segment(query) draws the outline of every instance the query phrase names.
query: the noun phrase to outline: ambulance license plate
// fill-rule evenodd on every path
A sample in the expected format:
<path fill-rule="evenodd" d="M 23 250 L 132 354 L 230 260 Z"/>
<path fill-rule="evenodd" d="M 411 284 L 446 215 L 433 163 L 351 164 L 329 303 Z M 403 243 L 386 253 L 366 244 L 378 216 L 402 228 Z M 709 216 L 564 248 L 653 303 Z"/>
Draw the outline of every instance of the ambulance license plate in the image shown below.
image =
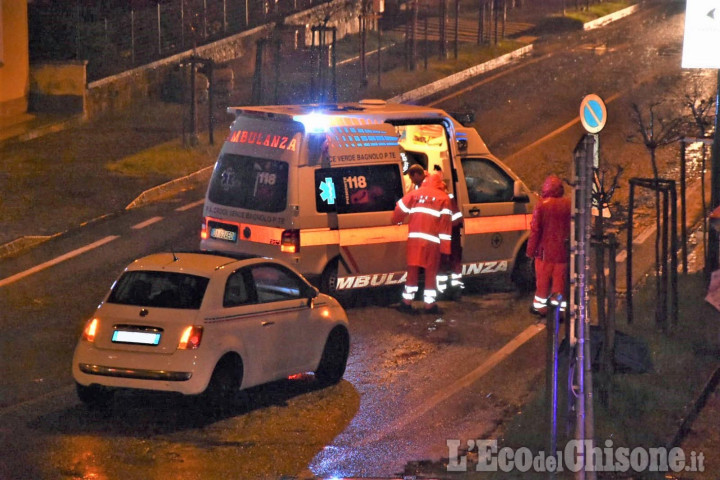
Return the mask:
<path fill-rule="evenodd" d="M 216 239 L 231 242 L 236 242 L 238 237 L 238 227 L 236 226 L 218 223 L 216 222 L 209 222 L 208 224 L 210 237 Z"/>

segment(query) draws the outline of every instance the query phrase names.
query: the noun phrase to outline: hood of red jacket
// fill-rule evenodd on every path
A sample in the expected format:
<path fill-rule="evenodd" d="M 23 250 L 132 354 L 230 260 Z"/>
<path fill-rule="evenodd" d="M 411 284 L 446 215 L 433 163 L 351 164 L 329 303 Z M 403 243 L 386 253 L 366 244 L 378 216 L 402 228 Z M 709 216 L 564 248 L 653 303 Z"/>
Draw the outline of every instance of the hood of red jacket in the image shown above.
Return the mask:
<path fill-rule="evenodd" d="M 542 198 L 555 197 L 562 197 L 564 193 L 564 188 L 562 182 L 560 178 L 554 175 L 549 175 L 546 179 L 543 184 L 541 194 Z"/>
<path fill-rule="evenodd" d="M 428 187 L 437 189 L 445 192 L 446 187 L 444 182 L 440 173 L 436 173 L 426 176 L 422 184 L 423 187 Z"/>

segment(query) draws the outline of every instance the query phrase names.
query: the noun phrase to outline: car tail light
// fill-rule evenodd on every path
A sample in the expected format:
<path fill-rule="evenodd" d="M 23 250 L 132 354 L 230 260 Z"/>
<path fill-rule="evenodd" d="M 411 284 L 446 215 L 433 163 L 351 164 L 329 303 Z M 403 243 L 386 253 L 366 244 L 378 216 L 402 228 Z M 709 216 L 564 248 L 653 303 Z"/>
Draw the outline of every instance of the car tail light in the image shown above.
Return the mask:
<path fill-rule="evenodd" d="M 184 329 L 182 334 L 178 345 L 178 349 L 197 349 L 200 345 L 203 331 L 203 327 L 197 326 L 189 326 Z"/>
<path fill-rule="evenodd" d="M 88 321 L 82 334 L 82 339 L 91 343 L 95 340 L 99 322 L 97 318 L 94 318 Z"/>
<path fill-rule="evenodd" d="M 206 221 L 203 221 L 200 234 L 201 240 L 204 240 L 208 238 L 208 234 L 207 225 Z"/>
<path fill-rule="evenodd" d="M 286 253 L 295 253 L 299 252 L 300 248 L 300 234 L 299 230 L 284 230 L 281 235 L 281 252 Z"/>

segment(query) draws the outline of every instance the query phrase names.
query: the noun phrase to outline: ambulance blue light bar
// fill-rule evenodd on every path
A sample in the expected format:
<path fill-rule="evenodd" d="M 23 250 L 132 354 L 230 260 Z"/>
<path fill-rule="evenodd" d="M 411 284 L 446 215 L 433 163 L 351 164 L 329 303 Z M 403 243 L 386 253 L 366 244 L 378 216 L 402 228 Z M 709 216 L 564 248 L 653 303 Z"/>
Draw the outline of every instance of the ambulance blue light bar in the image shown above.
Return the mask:
<path fill-rule="evenodd" d="M 314 112 L 309 114 L 294 115 L 293 120 L 303 124 L 307 133 L 323 133 L 327 132 L 331 124 L 331 120 L 330 116 Z"/>

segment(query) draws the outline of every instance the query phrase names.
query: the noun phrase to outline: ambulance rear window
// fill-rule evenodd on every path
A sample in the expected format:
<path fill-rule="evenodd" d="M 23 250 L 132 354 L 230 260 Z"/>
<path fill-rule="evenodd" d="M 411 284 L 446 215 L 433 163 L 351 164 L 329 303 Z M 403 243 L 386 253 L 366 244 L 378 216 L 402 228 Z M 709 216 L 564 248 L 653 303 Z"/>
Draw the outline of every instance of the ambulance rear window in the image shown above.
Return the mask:
<path fill-rule="evenodd" d="M 393 211 L 396 201 L 403 196 L 403 185 L 399 166 L 395 164 L 386 164 L 382 165 L 367 165 L 363 166 L 319 169 L 315 171 L 315 193 L 317 212 L 357 213 L 364 212 Z"/>
<path fill-rule="evenodd" d="M 225 153 L 219 158 L 212 175 L 207 199 L 214 203 L 232 207 L 269 212 L 280 212 L 285 210 L 287 199 L 288 166 L 286 162 Z"/>

